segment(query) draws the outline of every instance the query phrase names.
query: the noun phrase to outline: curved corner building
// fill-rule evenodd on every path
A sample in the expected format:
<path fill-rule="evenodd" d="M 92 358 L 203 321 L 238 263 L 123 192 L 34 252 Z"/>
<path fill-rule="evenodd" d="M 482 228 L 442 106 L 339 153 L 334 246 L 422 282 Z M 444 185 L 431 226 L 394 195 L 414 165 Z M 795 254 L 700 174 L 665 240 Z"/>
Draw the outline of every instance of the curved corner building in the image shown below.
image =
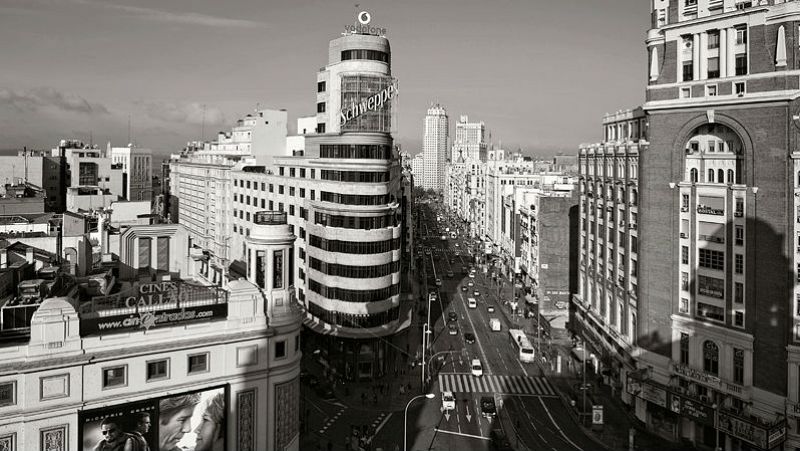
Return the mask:
<path fill-rule="evenodd" d="M 386 338 L 396 333 L 400 327 L 402 214 L 399 196 L 401 185 L 401 167 L 394 153 L 392 135 L 393 105 L 397 91 L 396 81 L 391 75 L 391 55 L 389 41 L 383 36 L 349 33 L 330 42 L 328 65 L 318 73 L 317 116 L 317 134 L 306 135 L 304 159 L 312 177 L 318 195 L 304 201 L 307 210 L 305 290 L 301 297 L 309 314 L 307 324 L 312 331 L 323 335 L 316 345 L 336 372 L 349 379 L 368 378 L 387 371 L 395 360 Z"/>

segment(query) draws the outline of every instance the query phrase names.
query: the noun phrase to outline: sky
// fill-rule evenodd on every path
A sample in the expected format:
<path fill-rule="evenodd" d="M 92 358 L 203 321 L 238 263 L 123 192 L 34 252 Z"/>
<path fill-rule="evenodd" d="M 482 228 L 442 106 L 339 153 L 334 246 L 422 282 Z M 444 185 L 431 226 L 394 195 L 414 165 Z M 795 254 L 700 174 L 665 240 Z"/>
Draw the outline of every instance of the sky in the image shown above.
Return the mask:
<path fill-rule="evenodd" d="M 485 123 L 494 146 L 531 155 L 576 154 L 580 143 L 600 141 L 603 114 L 640 105 L 644 99 L 647 63 L 644 41 L 649 21 L 649 3 L 639 0 L 363 0 L 0 0 L 0 149 L 55 147 L 60 139 L 73 138 L 122 146 L 132 141 L 161 155 L 179 151 L 187 141 L 214 138 L 217 131 L 230 130 L 236 120 L 260 107 L 288 110 L 291 134 L 297 117 L 316 113 L 316 72 L 327 63 L 328 43 L 354 22 L 359 11 L 370 11 L 373 25 L 385 28 L 392 47 L 392 71 L 398 82 L 396 141 L 413 155 L 421 150 L 425 111 L 434 101 L 447 108 L 453 133 L 454 122 L 462 115 Z"/>

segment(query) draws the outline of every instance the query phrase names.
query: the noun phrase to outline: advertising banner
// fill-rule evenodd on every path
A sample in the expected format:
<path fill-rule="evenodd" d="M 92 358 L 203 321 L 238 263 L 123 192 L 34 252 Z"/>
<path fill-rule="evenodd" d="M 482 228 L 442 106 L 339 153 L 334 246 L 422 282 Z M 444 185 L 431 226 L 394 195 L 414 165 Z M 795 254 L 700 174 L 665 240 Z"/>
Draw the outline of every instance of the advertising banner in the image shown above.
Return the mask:
<path fill-rule="evenodd" d="M 80 336 L 147 330 L 151 328 L 169 326 L 191 321 L 223 319 L 227 316 L 227 292 L 216 286 L 203 286 L 181 281 L 168 281 L 139 284 L 128 289 L 108 296 L 99 296 L 80 305 Z"/>
<path fill-rule="evenodd" d="M 109 450 L 152 451 L 225 451 L 225 415 L 227 411 L 227 399 L 226 386 L 208 389 L 139 402 L 112 406 L 79 412 L 79 451 Z"/>
<path fill-rule="evenodd" d="M 718 425 L 718 429 L 734 437 L 763 449 L 767 449 L 767 431 L 762 427 L 720 411 Z"/>

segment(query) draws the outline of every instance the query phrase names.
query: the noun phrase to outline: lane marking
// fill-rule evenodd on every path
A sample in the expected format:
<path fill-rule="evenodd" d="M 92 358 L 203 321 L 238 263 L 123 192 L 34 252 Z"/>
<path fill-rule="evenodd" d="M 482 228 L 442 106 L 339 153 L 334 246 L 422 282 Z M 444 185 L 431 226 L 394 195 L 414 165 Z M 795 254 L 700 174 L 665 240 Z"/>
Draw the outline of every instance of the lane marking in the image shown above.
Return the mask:
<path fill-rule="evenodd" d="M 570 440 L 567 436 L 555 421 L 541 398 L 538 398 L 542 406 L 550 419 L 551 422 L 566 441 L 580 451 L 583 451 L 581 447 L 580 447 Z"/>
<path fill-rule="evenodd" d="M 455 435 L 482 440 L 489 441 L 490 439 L 491 438 L 487 437 L 459 432 L 452 431 L 436 428 L 434 428 L 435 431 L 447 434 Z"/>
<path fill-rule="evenodd" d="M 389 420 L 392 417 L 393 413 L 388 413 L 388 414 L 382 421 L 375 430 L 375 435 L 382 429 Z"/>

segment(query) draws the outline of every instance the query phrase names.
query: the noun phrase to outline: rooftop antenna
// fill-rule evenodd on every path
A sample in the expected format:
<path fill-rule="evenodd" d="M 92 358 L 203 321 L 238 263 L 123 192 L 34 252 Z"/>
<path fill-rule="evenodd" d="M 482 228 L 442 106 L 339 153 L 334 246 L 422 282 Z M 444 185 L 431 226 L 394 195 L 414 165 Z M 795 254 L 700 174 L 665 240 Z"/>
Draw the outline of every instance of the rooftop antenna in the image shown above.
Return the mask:
<path fill-rule="evenodd" d="M 131 116 L 129 112 L 128 119 L 128 137 L 127 142 L 130 143 L 131 143 Z"/>
<path fill-rule="evenodd" d="M 93 132 L 94 131 L 90 130 L 90 134 L 89 138 L 90 144 L 90 149 L 93 148 Z"/>
<path fill-rule="evenodd" d="M 204 104 L 202 104 L 202 111 L 201 130 L 201 141 L 204 141 L 204 129 L 205 117 L 206 105 Z"/>

